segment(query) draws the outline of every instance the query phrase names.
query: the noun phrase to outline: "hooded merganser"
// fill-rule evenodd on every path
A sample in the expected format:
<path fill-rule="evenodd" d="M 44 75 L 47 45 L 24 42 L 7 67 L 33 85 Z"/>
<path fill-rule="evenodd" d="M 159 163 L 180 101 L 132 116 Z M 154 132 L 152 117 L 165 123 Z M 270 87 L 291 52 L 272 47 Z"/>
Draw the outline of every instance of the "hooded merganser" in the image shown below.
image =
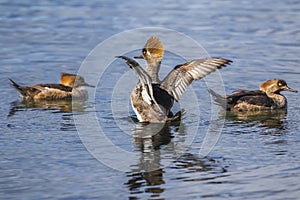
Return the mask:
<path fill-rule="evenodd" d="M 74 98 L 77 99 L 86 99 L 88 96 L 87 90 L 82 86 L 95 87 L 86 83 L 83 77 L 74 74 L 62 73 L 61 75 L 60 84 L 38 84 L 30 86 L 21 86 L 16 83 L 13 80 L 9 79 L 12 85 L 19 93 L 22 100 L 35 100 L 33 101 L 40 100 L 65 100 Z"/>
<path fill-rule="evenodd" d="M 152 83 L 160 83 L 159 76 L 158 78 L 158 73 L 160 69 L 160 67 L 164 52 L 164 48 L 158 37 L 152 36 L 147 41 L 142 51 L 142 54 L 143 55 L 134 57 L 134 58 L 139 59 L 143 59 L 147 61 L 146 70 L 147 74 L 149 75 L 152 80 Z"/>
<path fill-rule="evenodd" d="M 147 62 L 147 66 L 146 71 L 134 60 L 125 56 L 118 56 L 118 58 L 124 59 L 129 66 L 137 72 L 139 79 L 138 83 L 133 90 L 131 94 L 131 102 L 133 109 L 136 114 L 139 121 L 142 122 L 161 122 L 172 121 L 180 119 L 183 112 L 182 110 L 173 115 L 171 109 L 175 100 L 178 101 L 187 87 L 195 80 L 199 80 L 217 69 L 221 68 L 231 63 L 233 61 L 221 58 L 206 58 L 193 60 L 184 64 L 178 65 L 165 77 L 163 81 L 160 81 L 158 77 L 158 73 L 164 51 L 163 46 L 157 37 L 151 37 L 147 42 L 144 49 L 142 51 L 142 56 L 137 58 L 144 58 Z"/>
<path fill-rule="evenodd" d="M 282 91 L 298 92 L 297 91 L 288 87 L 286 81 L 279 79 L 273 79 L 262 83 L 260 86 L 260 90 L 248 90 L 240 89 L 235 91 L 229 95 L 223 96 L 210 89 L 208 91 L 213 97 L 214 101 L 228 111 L 241 111 L 239 112 L 247 111 L 266 110 L 283 109 L 287 109 L 287 100 L 285 96 L 279 93 Z"/>

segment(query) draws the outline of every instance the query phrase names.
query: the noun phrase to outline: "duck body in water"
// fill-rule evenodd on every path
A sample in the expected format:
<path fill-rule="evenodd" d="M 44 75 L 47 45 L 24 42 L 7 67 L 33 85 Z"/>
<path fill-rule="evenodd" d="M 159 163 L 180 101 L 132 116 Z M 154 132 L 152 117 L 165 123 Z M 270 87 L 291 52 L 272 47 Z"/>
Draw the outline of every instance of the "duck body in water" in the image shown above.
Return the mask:
<path fill-rule="evenodd" d="M 211 95 L 216 103 L 221 106 L 228 111 L 236 111 L 240 112 L 247 111 L 272 110 L 279 109 L 287 109 L 287 100 L 285 96 L 279 93 L 283 91 L 296 92 L 298 91 L 290 88 L 284 80 L 280 79 L 273 79 L 263 82 L 260 86 L 260 90 L 250 90 L 240 89 L 235 91 L 228 95 L 223 96 L 210 89 L 208 90 Z"/>
<path fill-rule="evenodd" d="M 21 86 L 11 79 L 9 79 L 12 85 L 18 92 L 21 98 L 21 100 L 26 101 L 31 100 L 35 101 L 42 100 L 58 100 L 87 99 L 88 95 L 87 90 L 83 86 L 95 87 L 86 83 L 83 77 L 77 75 L 66 73 L 62 73 L 61 75 L 60 84 L 38 84 L 30 86 Z"/>

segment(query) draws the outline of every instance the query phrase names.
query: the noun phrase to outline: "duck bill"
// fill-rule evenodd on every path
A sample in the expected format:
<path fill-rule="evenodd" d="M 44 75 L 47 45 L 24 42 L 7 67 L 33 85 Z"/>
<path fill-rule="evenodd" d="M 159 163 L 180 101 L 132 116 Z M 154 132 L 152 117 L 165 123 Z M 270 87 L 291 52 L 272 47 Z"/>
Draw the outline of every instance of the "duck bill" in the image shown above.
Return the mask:
<path fill-rule="evenodd" d="M 289 87 L 287 87 L 283 90 L 296 93 L 299 91 L 293 89 Z"/>
<path fill-rule="evenodd" d="M 135 59 L 143 59 L 143 56 L 141 55 L 139 56 L 134 56 Z"/>

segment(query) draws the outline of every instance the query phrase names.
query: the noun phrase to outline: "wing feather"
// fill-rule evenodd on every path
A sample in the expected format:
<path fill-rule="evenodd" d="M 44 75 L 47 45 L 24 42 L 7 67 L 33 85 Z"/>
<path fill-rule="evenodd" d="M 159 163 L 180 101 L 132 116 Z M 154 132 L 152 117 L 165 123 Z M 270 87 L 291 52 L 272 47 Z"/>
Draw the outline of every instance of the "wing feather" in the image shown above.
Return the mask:
<path fill-rule="evenodd" d="M 233 61 L 221 58 L 205 58 L 203 59 L 196 59 L 181 65 L 177 65 L 165 78 L 162 82 L 161 81 L 160 87 L 165 90 L 172 96 L 173 96 L 176 101 L 178 101 L 186 89 L 194 80 L 198 80 L 204 77 L 217 69 L 224 67 L 232 62 Z"/>
<path fill-rule="evenodd" d="M 152 80 L 151 78 L 143 68 L 134 60 L 128 57 L 124 56 L 118 56 L 116 57 L 121 58 L 125 60 L 128 66 L 136 71 L 137 74 L 140 82 L 142 85 L 142 97 L 144 101 L 150 105 L 154 105 L 153 104 L 158 108 L 160 112 L 164 112 L 158 104 L 154 97 L 153 89 L 152 84 Z"/>

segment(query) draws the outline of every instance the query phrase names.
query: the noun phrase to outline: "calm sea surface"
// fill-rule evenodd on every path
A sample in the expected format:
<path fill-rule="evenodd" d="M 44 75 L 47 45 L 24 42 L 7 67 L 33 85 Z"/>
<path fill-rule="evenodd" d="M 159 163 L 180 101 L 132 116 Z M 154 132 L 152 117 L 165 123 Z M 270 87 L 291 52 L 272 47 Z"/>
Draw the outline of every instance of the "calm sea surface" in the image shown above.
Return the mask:
<path fill-rule="evenodd" d="M 240 88 L 257 89 L 261 82 L 274 78 L 284 78 L 290 87 L 300 91 L 300 2 L 292 0 L 284 1 L 205 1 L 162 1 L 158 2 L 132 1 L 18 1 L 0 0 L 0 99 L 0 199 L 273 199 L 300 199 L 300 101 L 299 94 L 285 92 L 289 105 L 287 113 L 265 113 L 247 116 L 228 116 L 223 121 L 221 109 L 213 105 L 207 92 L 210 82 L 221 81 L 227 93 Z M 140 54 L 140 50 L 150 35 L 159 35 L 166 48 L 161 77 L 174 66 L 185 61 L 181 56 L 166 47 L 174 47 L 185 55 L 204 57 L 206 53 L 210 56 L 227 58 L 234 61 L 231 65 L 211 75 L 207 79 L 195 82 L 182 99 L 182 104 L 175 104 L 174 112 L 183 107 L 187 111 L 181 123 L 163 126 L 135 123 L 134 114 L 129 105 L 129 94 L 137 79 L 134 72 L 121 60 L 113 59 L 120 54 L 134 56 Z M 55 102 L 21 103 L 15 90 L 9 85 L 8 77 L 23 85 L 31 85 L 37 83 L 57 83 L 61 72 L 77 73 L 81 69 L 86 81 L 98 87 L 88 89 L 90 96 L 87 102 Z M 177 32 L 192 39 L 202 46 L 203 52 L 171 34 Z"/>

